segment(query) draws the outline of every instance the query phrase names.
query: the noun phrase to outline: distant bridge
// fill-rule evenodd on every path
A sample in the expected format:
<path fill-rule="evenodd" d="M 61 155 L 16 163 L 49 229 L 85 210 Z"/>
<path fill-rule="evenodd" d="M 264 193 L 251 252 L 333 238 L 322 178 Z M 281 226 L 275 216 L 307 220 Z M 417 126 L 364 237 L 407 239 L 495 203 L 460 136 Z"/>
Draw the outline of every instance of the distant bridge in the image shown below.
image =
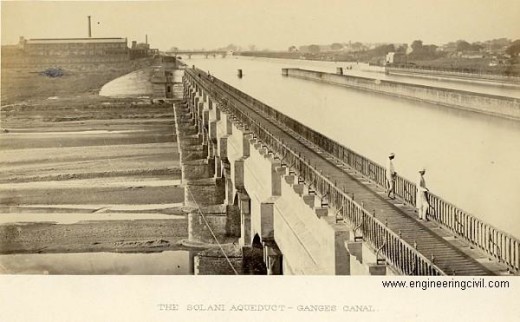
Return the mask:
<path fill-rule="evenodd" d="M 200 50 L 181 50 L 179 51 L 174 51 L 166 52 L 167 55 L 172 55 L 176 57 L 179 56 L 188 56 L 191 60 L 191 56 L 195 55 L 204 56 L 207 58 L 211 56 L 211 57 L 215 58 L 218 55 L 222 56 L 223 58 L 227 56 L 228 52 L 227 51 L 219 50 L 208 51 Z"/>

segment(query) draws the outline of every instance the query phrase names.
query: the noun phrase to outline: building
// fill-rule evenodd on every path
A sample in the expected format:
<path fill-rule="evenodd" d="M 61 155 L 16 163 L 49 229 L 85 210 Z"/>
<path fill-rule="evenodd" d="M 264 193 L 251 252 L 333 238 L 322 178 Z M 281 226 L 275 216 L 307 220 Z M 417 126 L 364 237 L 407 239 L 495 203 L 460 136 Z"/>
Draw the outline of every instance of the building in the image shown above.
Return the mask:
<path fill-rule="evenodd" d="M 385 64 L 388 65 L 403 64 L 407 62 L 406 55 L 405 53 L 399 52 L 390 52 L 386 54 Z"/>
<path fill-rule="evenodd" d="M 158 49 L 151 49 L 149 44 L 147 43 L 137 43 L 136 41 L 132 41 L 132 45 L 129 51 L 130 59 L 134 59 L 146 57 L 155 55 L 159 54 L 159 53 Z"/>
<path fill-rule="evenodd" d="M 44 39 L 25 39 L 21 36 L 18 46 L 24 55 L 40 62 L 73 63 L 79 62 L 83 63 L 88 62 L 117 62 L 129 60 L 129 51 L 126 38 L 64 38 L 52 39 L 48 38 Z"/>
<path fill-rule="evenodd" d="M 460 52 L 459 51 L 458 56 L 462 58 L 474 59 L 485 58 L 486 56 L 486 54 L 482 52 L 478 51 L 463 51 L 465 52 Z"/>

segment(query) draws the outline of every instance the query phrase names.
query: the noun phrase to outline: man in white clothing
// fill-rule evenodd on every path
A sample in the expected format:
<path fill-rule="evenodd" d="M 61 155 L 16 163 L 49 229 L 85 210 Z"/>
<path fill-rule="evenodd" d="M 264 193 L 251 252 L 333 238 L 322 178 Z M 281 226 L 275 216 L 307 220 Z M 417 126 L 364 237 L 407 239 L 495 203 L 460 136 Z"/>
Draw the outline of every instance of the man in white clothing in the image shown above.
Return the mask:
<path fill-rule="evenodd" d="M 424 176 L 426 170 L 423 167 L 419 172 L 419 177 L 416 185 L 417 189 L 416 198 L 416 207 L 418 211 L 419 219 L 422 220 L 428 220 L 427 216 L 427 212 L 429 208 L 428 195 L 428 190 L 426 187 Z"/>
<path fill-rule="evenodd" d="M 389 198 L 395 199 L 395 184 L 396 174 L 395 169 L 393 163 L 393 159 L 395 158 L 395 154 L 394 153 L 390 153 L 387 162 L 386 170 L 387 188 L 387 194 Z M 393 197 L 391 197 L 391 194 L 393 194 Z"/>

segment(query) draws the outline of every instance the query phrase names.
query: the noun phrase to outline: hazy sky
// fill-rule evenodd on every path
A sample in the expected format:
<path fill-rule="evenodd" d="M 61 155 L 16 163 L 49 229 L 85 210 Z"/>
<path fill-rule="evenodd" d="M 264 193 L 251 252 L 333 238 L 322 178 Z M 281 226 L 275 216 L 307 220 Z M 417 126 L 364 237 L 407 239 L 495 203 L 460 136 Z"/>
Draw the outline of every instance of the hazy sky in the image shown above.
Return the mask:
<path fill-rule="evenodd" d="M 520 39 L 520 0 L 320 0 L 177 0 L 167 1 L 41 1 L 34 2 L 2 1 L 1 24 L 2 45 L 18 43 L 18 37 L 37 38 L 87 37 L 87 16 L 92 15 L 94 37 L 123 37 L 144 42 L 145 33 L 149 35 L 149 41 L 153 47 L 164 50 L 176 46 L 180 48 L 217 48 L 232 43 L 246 47 L 254 43 L 258 48 L 287 49 L 290 45 L 319 44 L 354 41 L 371 42 L 399 42 L 410 43 L 417 38 L 426 43 L 440 44 L 459 39 L 474 41 L 505 37 L 512 39 Z"/>

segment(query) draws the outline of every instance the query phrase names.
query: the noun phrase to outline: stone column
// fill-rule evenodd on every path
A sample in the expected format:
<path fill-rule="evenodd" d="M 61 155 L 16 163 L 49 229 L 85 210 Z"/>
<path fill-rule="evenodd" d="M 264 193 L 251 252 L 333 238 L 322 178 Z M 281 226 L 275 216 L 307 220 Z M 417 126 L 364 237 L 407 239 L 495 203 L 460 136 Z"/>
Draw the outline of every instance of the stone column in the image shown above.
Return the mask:
<path fill-rule="evenodd" d="M 221 159 L 219 155 L 215 155 L 215 177 L 217 178 L 221 178 L 222 176 L 222 163 Z"/>
<path fill-rule="evenodd" d="M 260 230 L 260 234 L 262 238 L 273 238 L 274 234 L 274 206 L 275 198 L 271 198 L 266 200 L 260 204 L 260 221 L 261 219 L 260 226 L 261 224 Z"/>
<path fill-rule="evenodd" d="M 335 264 L 336 262 L 335 271 L 335 275 L 351 275 L 350 266 L 350 254 L 347 249 L 345 243 L 349 240 L 350 236 L 349 232 L 346 226 L 342 224 L 338 224 L 334 226 L 335 230 L 334 232 L 335 234 L 334 239 L 335 237 Z"/>
<path fill-rule="evenodd" d="M 239 242 L 240 246 L 244 247 L 245 246 L 250 246 L 252 241 L 251 230 L 251 213 L 250 209 L 251 205 L 251 201 L 248 195 L 242 193 L 240 196 L 239 204 L 241 219 L 241 236 Z"/>
<path fill-rule="evenodd" d="M 278 171 L 281 165 L 281 163 L 278 159 L 274 159 L 271 154 L 270 158 L 271 164 L 271 181 L 272 183 L 271 188 L 271 192 L 272 196 L 281 196 L 281 184 L 282 176 Z"/>
<path fill-rule="evenodd" d="M 235 188 L 238 190 L 242 189 L 245 187 L 244 182 L 244 159 L 242 158 L 240 159 L 235 161 L 234 164 L 234 172 L 235 176 L 234 180 L 235 184 Z"/>
<path fill-rule="evenodd" d="M 226 136 L 222 137 L 221 137 L 219 141 L 219 155 L 221 159 L 223 159 L 227 158 L 227 152 L 228 148 L 227 145 L 228 141 L 228 137 Z"/>

